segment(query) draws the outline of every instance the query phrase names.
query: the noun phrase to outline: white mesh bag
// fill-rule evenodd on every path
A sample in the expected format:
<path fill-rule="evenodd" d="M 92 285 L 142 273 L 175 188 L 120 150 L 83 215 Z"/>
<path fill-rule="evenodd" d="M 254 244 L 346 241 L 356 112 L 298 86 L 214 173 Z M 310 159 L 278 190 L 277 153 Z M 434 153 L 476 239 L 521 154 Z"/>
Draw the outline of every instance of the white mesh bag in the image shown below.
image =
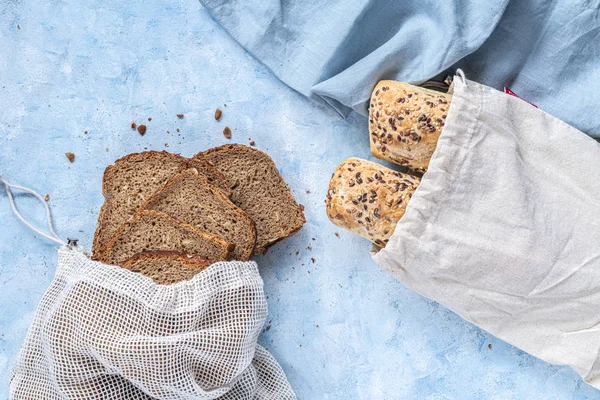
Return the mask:
<path fill-rule="evenodd" d="M 550 363 L 569 365 L 591 385 L 600 388 L 600 144 L 574 128 L 519 99 L 467 80 L 462 76 L 454 83 L 454 93 L 447 120 L 429 167 L 386 247 L 374 256 L 375 261 L 410 288 L 446 306 L 464 318 L 517 347 Z"/>
<path fill-rule="evenodd" d="M 278 362 L 256 342 L 267 317 L 267 305 L 257 265 L 253 262 L 222 262 L 213 264 L 190 280 L 171 285 L 157 285 L 149 278 L 119 267 L 106 265 L 92 260 L 76 246 L 62 246 L 58 252 L 58 265 L 54 279 L 39 305 L 15 365 L 10 385 L 10 399 L 235 399 L 280 400 L 296 398 Z M 25 189 L 11 185 L 0 177 L 5 184 L 14 212 L 21 218 L 14 205 L 10 188 Z M 62 244 L 54 232 L 49 219 L 50 236 L 37 231 L 41 235 Z"/>

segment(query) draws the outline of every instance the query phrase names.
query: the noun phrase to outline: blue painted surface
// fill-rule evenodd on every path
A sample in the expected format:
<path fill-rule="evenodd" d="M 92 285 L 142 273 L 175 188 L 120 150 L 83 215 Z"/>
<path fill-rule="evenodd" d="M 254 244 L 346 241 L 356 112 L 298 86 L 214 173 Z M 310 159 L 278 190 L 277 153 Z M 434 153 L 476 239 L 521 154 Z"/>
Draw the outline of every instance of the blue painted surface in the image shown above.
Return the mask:
<path fill-rule="evenodd" d="M 580 381 L 572 370 L 539 361 L 467 323 L 448 310 L 413 293 L 376 266 L 370 258 L 368 242 L 334 227 L 326 218 L 323 201 L 330 174 L 338 163 L 348 156 L 369 157 L 366 121 L 356 115 L 342 121 L 333 111 L 314 104 L 281 84 L 265 69 L 235 44 L 194 0 L 142 2 L 90 1 L 85 5 L 72 0 L 44 2 L 8 0 L 0 5 L 0 171 L 13 182 L 50 194 L 58 235 L 77 238 L 89 249 L 101 201 L 100 185 L 103 169 L 121 155 L 149 148 L 177 152 L 189 156 L 200 150 L 228 142 L 220 132 L 226 124 L 233 129 L 233 142 L 248 143 L 250 137 L 273 157 L 300 203 L 306 206 L 307 223 L 300 233 L 272 248 L 266 256 L 257 257 L 265 281 L 270 307 L 269 326 L 261 341 L 281 363 L 300 399 L 599 399 L 599 392 Z M 35 237 L 11 214 L 5 193 L 0 188 L 0 398 L 7 398 L 10 371 L 36 306 L 52 278 L 56 265 L 56 247 Z M 42 210 L 31 197 L 19 196 L 19 205 L 24 214 L 41 226 L 44 222 Z M 132 120 L 141 123 L 149 117 L 148 132 L 142 137 L 128 127 Z M 224 110 L 222 121 L 214 122 L 213 113 L 218 105 Z M 74 152 L 77 160 L 70 165 L 63 153 Z M 176 114 L 186 114 L 181 121 Z"/>

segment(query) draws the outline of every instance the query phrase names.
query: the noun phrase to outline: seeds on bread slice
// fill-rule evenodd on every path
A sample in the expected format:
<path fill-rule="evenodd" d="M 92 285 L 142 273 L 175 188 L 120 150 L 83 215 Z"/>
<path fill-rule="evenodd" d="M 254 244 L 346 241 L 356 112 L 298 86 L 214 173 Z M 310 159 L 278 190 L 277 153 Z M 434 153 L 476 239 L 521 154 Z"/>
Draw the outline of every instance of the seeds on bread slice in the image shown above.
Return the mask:
<path fill-rule="evenodd" d="M 224 176 L 210 164 L 201 160 L 188 159 L 178 155 L 166 152 L 149 151 L 140 153 L 133 153 L 119 159 L 105 170 L 102 187 L 102 191 L 105 201 L 100 211 L 98 222 L 93 244 L 93 259 L 100 259 L 110 239 L 121 225 L 134 215 L 145 201 L 165 184 L 167 180 L 183 168 L 193 167 L 206 176 L 207 180 L 219 188 L 225 195 L 229 196 L 231 191 Z"/>
<path fill-rule="evenodd" d="M 219 236 L 200 230 L 192 226 L 178 221 L 164 213 L 153 210 L 148 211 L 143 210 L 120 227 L 109 243 L 101 261 L 108 264 L 119 265 L 137 253 L 155 250 L 166 250 L 177 251 L 188 254 L 199 255 L 215 261 L 227 260 L 234 246 Z"/>
<path fill-rule="evenodd" d="M 123 263 L 123 267 L 132 271 L 140 273 L 150 278 L 158 284 L 171 284 L 190 279 L 203 270 L 212 264 L 212 261 L 205 257 L 197 255 L 189 255 L 175 251 L 149 251 L 138 253 L 128 259 Z"/>
<path fill-rule="evenodd" d="M 255 222 L 257 231 L 257 243 L 255 253 L 262 252 L 269 246 L 297 232 L 306 221 L 303 212 L 293 197 L 291 192 L 280 175 L 273 160 L 264 152 L 239 144 L 232 144 L 214 148 L 198 154 L 194 158 L 206 160 L 216 167 L 227 179 L 232 190 L 231 200 L 247 214 Z"/>
<path fill-rule="evenodd" d="M 215 187 L 209 183 L 205 177 L 192 167 L 173 176 L 162 189 L 157 192 L 141 207 L 145 210 L 155 210 L 163 212 L 176 219 L 202 230 L 219 236 L 236 245 L 232 255 L 233 259 L 245 261 L 252 256 L 256 242 L 256 229 L 253 220 Z"/>

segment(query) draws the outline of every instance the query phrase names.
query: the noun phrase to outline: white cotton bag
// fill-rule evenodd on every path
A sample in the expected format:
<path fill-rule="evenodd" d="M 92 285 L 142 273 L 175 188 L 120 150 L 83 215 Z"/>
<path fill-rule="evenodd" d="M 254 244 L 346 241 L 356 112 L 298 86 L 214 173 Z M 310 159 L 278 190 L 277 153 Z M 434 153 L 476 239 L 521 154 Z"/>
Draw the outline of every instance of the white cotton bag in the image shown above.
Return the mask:
<path fill-rule="evenodd" d="M 411 289 L 446 306 L 464 318 L 509 343 L 549 363 L 569 365 L 590 385 L 600 388 L 600 144 L 581 132 L 520 99 L 457 76 L 454 84 L 452 101 L 447 120 L 429 167 L 387 246 L 374 256 L 376 262 Z"/>

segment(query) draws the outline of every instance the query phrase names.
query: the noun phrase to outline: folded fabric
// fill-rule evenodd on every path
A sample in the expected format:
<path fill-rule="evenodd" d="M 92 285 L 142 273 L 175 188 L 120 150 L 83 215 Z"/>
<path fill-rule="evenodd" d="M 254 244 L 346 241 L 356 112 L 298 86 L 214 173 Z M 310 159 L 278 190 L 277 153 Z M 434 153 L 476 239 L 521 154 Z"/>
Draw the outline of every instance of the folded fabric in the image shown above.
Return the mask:
<path fill-rule="evenodd" d="M 600 0 L 558 2 L 547 0 L 502 1 L 488 2 L 465 0 L 460 2 L 359 0 L 311 0 L 291 2 L 268 0 L 199 0 L 212 15 L 235 39 L 285 83 L 306 96 L 328 103 L 345 116 L 352 110 L 366 115 L 367 102 L 372 89 L 379 80 L 388 79 L 420 83 L 461 64 L 470 78 L 499 89 L 507 86 L 521 96 L 590 135 L 600 137 L 600 119 L 595 118 L 594 110 L 600 102 Z"/>
<path fill-rule="evenodd" d="M 295 399 L 295 395 L 278 363 L 257 341 L 267 314 L 267 305 L 257 265 L 252 262 L 223 262 L 214 264 L 190 280 L 167 286 L 155 284 L 151 279 L 125 269 L 93 261 L 77 248 L 62 247 L 59 251 L 58 268 L 53 282 L 41 301 L 18 357 L 10 384 L 10 399 L 218 399 Z"/>
<path fill-rule="evenodd" d="M 477 83 L 455 78 L 454 93 L 447 121 L 430 164 L 387 246 L 374 256 L 375 261 L 410 288 L 446 306 L 464 318 L 517 347 L 549 363 L 569 365 L 589 384 L 600 389 L 600 223 L 600 144 L 574 128 L 521 100 Z"/>

